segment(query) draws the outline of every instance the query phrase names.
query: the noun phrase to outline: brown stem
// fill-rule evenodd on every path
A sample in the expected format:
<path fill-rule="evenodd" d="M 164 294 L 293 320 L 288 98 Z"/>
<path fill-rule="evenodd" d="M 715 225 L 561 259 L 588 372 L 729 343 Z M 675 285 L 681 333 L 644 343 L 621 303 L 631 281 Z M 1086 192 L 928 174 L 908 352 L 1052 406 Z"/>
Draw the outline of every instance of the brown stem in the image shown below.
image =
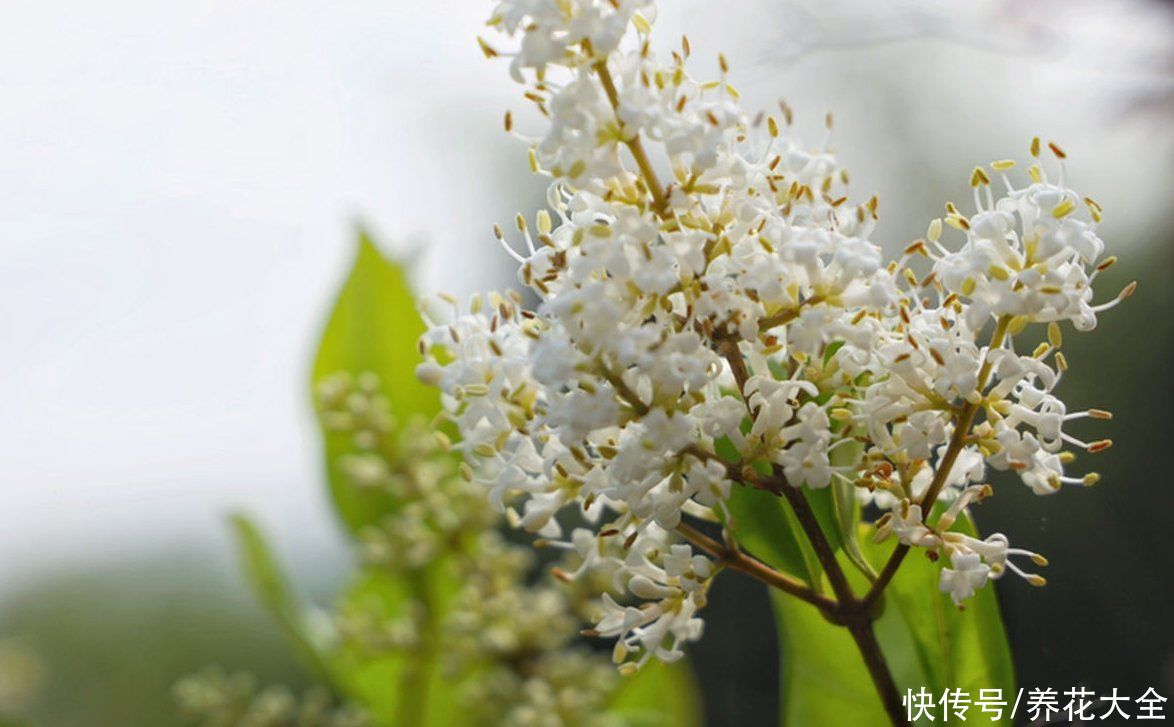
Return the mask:
<path fill-rule="evenodd" d="M 812 545 L 817 557 L 827 576 L 832 589 L 841 605 L 851 608 L 857 605 L 857 600 L 836 557 L 834 552 L 826 538 L 818 521 L 805 496 L 799 489 L 784 483 L 781 492 L 795 513 L 801 526 Z"/>
<path fill-rule="evenodd" d="M 624 380 L 621 374 L 612 371 L 601 363 L 600 366 L 600 372 L 604 379 L 608 381 L 616 390 L 624 401 L 628 403 L 639 416 L 643 416 L 649 413 L 650 409 L 649 405 L 643 402 L 639 397 L 627 384 Z"/>
<path fill-rule="evenodd" d="M 823 301 L 822 296 L 813 296 L 800 303 L 798 307 L 783 310 L 771 315 L 765 317 L 760 320 L 758 325 L 760 331 L 766 331 L 770 329 L 790 322 L 798 318 L 801 313 L 804 306 L 814 305 Z"/>
<path fill-rule="evenodd" d="M 653 209 L 662 217 L 667 214 L 668 206 L 668 200 L 664 189 L 657 176 L 638 134 L 624 141 L 636 162 L 647 187 L 653 199 Z M 618 112 L 619 106 L 618 92 L 605 60 L 597 62 L 594 66 L 595 71 L 613 109 Z"/>
<path fill-rule="evenodd" d="M 861 654 L 890 721 L 894 727 L 900 727 L 910 724 L 902 706 L 900 694 L 894 681 L 867 614 L 862 612 L 846 624 Z"/>
<path fill-rule="evenodd" d="M 836 601 L 814 591 L 798 580 L 777 571 L 740 550 L 720 543 L 682 521 L 677 528 L 677 532 L 699 548 L 707 552 L 719 562 L 752 577 L 769 586 L 783 591 L 828 612 L 834 611 L 837 605 Z"/>

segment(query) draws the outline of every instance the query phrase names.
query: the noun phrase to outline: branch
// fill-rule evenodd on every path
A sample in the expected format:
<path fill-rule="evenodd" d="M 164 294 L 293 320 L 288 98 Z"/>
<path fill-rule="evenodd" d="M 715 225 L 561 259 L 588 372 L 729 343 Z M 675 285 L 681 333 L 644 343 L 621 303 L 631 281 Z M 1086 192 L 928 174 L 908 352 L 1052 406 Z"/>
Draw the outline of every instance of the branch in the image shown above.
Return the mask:
<path fill-rule="evenodd" d="M 923 516 L 927 518 L 969 436 L 981 403 L 981 395 L 978 403 L 967 402 L 959 413 L 951 439 L 928 489 L 920 502 Z M 900 543 L 891 555 L 879 576 L 863 600 L 864 609 L 871 608 L 895 575 L 901 563 L 910 550 L 909 546 Z M 991 338 L 983 364 L 979 371 L 977 387 L 980 394 L 986 386 L 992 370 L 990 352 L 1001 347 L 1006 338 L 1010 322 L 1010 316 L 1004 316 L 999 319 Z"/>
<path fill-rule="evenodd" d="M 713 557 L 721 564 L 726 565 L 747 575 L 769 586 L 785 592 L 830 613 L 837 609 L 836 601 L 814 591 L 800 581 L 773 569 L 742 551 L 720 543 L 682 521 L 676 528 L 677 533 Z"/>

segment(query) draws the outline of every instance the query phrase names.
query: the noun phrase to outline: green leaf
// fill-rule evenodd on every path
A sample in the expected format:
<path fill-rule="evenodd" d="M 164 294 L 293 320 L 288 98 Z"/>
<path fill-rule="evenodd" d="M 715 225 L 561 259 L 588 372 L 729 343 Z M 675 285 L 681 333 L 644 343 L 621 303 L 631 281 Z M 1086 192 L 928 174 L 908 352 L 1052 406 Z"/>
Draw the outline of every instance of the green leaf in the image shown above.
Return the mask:
<path fill-rule="evenodd" d="M 836 507 L 833 486 L 816 489 L 804 486 L 801 490 L 808 502 L 829 544 L 834 550 L 838 550 L 843 544 Z"/>
<path fill-rule="evenodd" d="M 325 377 L 344 371 L 357 375 L 371 371 L 379 377 L 383 394 L 388 398 L 392 415 L 401 422 L 415 416 L 431 419 L 440 411 L 439 392 L 416 379 L 415 368 L 420 360 L 416 344 L 425 329 L 402 266 L 381 254 L 367 233 L 360 231 L 354 263 L 340 292 L 322 336 L 312 370 L 312 384 L 316 385 Z M 351 436 L 335 433 L 325 433 L 325 450 L 331 495 L 341 518 L 352 532 L 378 522 L 395 507 L 394 501 L 384 492 L 376 488 L 356 488 L 340 471 L 340 456 L 353 450 Z"/>
<path fill-rule="evenodd" d="M 253 589 L 256 597 L 294 646 L 305 663 L 319 679 L 337 691 L 337 685 L 332 671 L 325 661 L 322 650 L 309 633 L 301 604 L 296 598 L 260 530 L 247 516 L 238 513 L 231 516 L 230 522 L 234 533 L 243 572 Z"/>
<path fill-rule="evenodd" d="M 626 727 L 700 727 L 702 711 L 699 697 L 701 692 L 692 671 L 685 661 L 666 664 L 653 660 L 632 677 L 626 677 L 612 700 L 608 714 L 619 718 Z"/>
<path fill-rule="evenodd" d="M 792 510 L 783 499 L 766 491 L 735 485 L 726 503 L 732 519 L 728 524 L 740 547 L 764 562 L 804 580 L 809 585 L 819 584 L 822 571 L 817 558 Z"/>
<path fill-rule="evenodd" d="M 773 590 L 771 595 L 775 613 L 780 652 L 780 669 L 781 725 L 788 727 L 831 727 L 837 725 L 883 725 L 889 723 L 853 640 L 847 629 L 830 623 L 815 607 L 783 593 Z"/>
<path fill-rule="evenodd" d="M 860 506 L 856 496 L 856 488 L 853 483 L 839 478 L 834 478 L 829 488 L 832 494 L 835 528 L 838 539 L 836 548 L 842 548 L 853 565 L 873 581 L 878 574 L 868 561 L 861 548 L 859 540 Z M 863 449 L 863 443 L 855 442 L 844 446 L 840 446 L 831 453 L 830 459 L 833 466 L 851 465 L 858 461 Z"/>
<path fill-rule="evenodd" d="M 924 655 L 925 686 L 939 695 L 944 688 L 958 688 L 975 693 L 981 688 L 1002 688 L 1005 694 L 1015 690 L 1014 667 L 993 584 L 988 584 L 965 603 L 965 610 L 959 610 L 949 597 L 938 589 L 941 567 L 914 550 L 905 560 L 885 595 L 889 603 L 886 616 L 902 622 L 905 630 L 893 629 L 903 637 L 912 639 L 918 652 Z M 952 529 L 976 537 L 978 533 L 969 517 L 962 516 Z"/>
<path fill-rule="evenodd" d="M 885 592 L 885 609 L 873 626 L 899 690 L 926 688 L 940 697 L 944 688 L 961 689 L 976 695 L 979 689 L 1002 688 L 1005 695 L 1015 693 L 1014 666 L 992 583 L 980 591 L 960 610 L 938 588 L 940 567 L 915 550 L 905 560 Z M 780 640 L 782 709 L 781 724 L 811 726 L 850 724 L 886 724 L 883 709 L 851 636 L 845 628 L 832 624 L 815 608 L 783 594 L 772 594 Z M 866 539 L 859 545 L 872 567 L 880 567 L 894 549 L 895 543 L 875 544 Z M 869 583 L 856 571 L 847 572 L 856 592 L 863 593 Z M 960 518 L 953 529 L 974 535 L 974 527 L 967 517 Z M 841 560 L 847 565 L 847 554 L 841 553 Z M 1009 714 L 1003 724 L 1010 724 Z"/>

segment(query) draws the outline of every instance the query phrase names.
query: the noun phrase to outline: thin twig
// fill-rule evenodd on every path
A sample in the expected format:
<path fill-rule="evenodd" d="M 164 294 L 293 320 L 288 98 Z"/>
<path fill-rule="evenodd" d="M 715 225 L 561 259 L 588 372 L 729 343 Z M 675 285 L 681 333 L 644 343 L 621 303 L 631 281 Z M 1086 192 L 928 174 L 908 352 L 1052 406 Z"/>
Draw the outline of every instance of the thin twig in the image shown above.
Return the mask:
<path fill-rule="evenodd" d="M 668 199 L 662 185 L 657 176 L 638 134 L 624 141 L 635 160 L 653 200 L 653 207 L 657 214 L 663 217 L 667 214 L 668 206 Z M 617 113 L 617 123 L 623 123 L 618 120 L 619 101 L 618 92 L 610 73 L 605 60 L 595 64 L 594 69 L 613 108 Z"/>
<path fill-rule="evenodd" d="M 675 530 L 696 546 L 711 555 L 720 563 L 752 577 L 769 586 L 783 591 L 817 607 L 827 612 L 834 612 L 838 606 L 836 601 L 814 591 L 798 580 L 776 570 L 738 549 L 734 549 L 713 539 L 682 521 Z"/>

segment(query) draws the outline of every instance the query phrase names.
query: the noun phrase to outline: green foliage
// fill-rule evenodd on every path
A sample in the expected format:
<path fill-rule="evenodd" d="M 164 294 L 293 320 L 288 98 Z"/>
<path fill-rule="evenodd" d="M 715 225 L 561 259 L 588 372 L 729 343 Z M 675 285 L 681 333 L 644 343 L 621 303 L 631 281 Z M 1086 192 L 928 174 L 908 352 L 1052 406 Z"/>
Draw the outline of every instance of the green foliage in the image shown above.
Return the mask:
<path fill-rule="evenodd" d="M 982 588 L 961 611 L 937 588 L 940 567 L 917 553 L 911 553 L 886 589 L 883 614 L 873 625 L 899 690 L 927 688 L 939 696 L 946 687 L 976 694 L 980 688 L 1002 688 L 1005 694 L 1014 693 L 1015 681 L 1010 649 L 993 587 Z M 831 623 L 817 609 L 785 595 L 772 594 L 780 640 L 782 712 L 781 725 L 885 724 L 886 719 L 869 676 L 847 630 Z M 867 541 L 861 543 L 863 553 L 874 568 L 881 566 L 895 547 L 894 543 L 877 544 Z M 974 527 L 968 517 L 961 517 L 953 529 L 974 535 Z M 852 571 L 853 588 L 863 594 L 869 581 Z"/>
<path fill-rule="evenodd" d="M 610 712 L 629 727 L 700 727 L 701 721 L 700 688 L 688 664 L 682 661 L 669 664 L 652 661 L 635 675 L 626 678 L 613 697 Z"/>
<path fill-rule="evenodd" d="M 360 230 L 354 262 L 339 294 L 322 336 L 312 369 L 311 382 L 316 385 L 325 377 L 344 371 L 358 374 L 369 372 L 376 374 L 383 385 L 383 392 L 390 400 L 391 410 L 401 422 L 414 416 L 433 417 L 440 409 L 438 391 L 423 384 L 414 374 L 419 358 L 417 343 L 425 328 L 402 266 L 382 255 L 368 234 Z M 354 449 L 347 435 L 324 431 L 324 450 L 331 495 L 339 515 L 353 533 L 365 526 L 378 523 L 395 505 L 382 490 L 374 488 L 357 488 L 339 471 L 341 456 Z"/>
<path fill-rule="evenodd" d="M 792 510 L 783 499 L 769 492 L 742 486 L 733 488 L 726 504 L 731 516 L 730 528 L 735 534 L 740 547 L 769 565 L 803 579 L 808 585 L 819 587 L 822 572 L 815 554 Z"/>
<path fill-rule="evenodd" d="M 333 685 L 333 677 L 330 669 L 321 656 L 322 648 L 315 645 L 306 625 L 305 617 L 297 600 L 261 532 L 253 522 L 242 514 L 234 514 L 230 521 L 235 536 L 243 573 L 252 587 L 259 603 L 263 606 L 290 641 L 296 647 L 307 666 L 312 669 L 317 677 L 329 685 Z"/>
<path fill-rule="evenodd" d="M 321 643 L 306 626 L 306 614 L 257 528 L 240 514 L 232 519 L 244 567 L 256 595 L 318 677 L 341 701 L 362 706 L 373 723 L 382 727 L 410 727 L 467 723 L 476 718 L 463 713 L 459 693 L 464 680 L 477 677 L 478 667 L 454 673 L 442 654 L 440 630 L 462 587 L 454 553 L 470 544 L 457 544 L 419 567 L 400 568 L 362 567 L 340 598 L 335 617 L 361 630 L 366 623 L 385 635 L 390 624 L 411 623 L 411 645 L 393 648 L 342 635 L 334 643 Z M 341 371 L 355 380 L 369 372 L 379 378 L 379 395 L 386 397 L 393 420 L 377 451 L 395 470 L 406 455 L 396 450 L 397 435 L 408 421 L 434 421 L 440 412 L 439 395 L 416 380 L 414 370 L 418 360 L 416 341 L 424 330 L 401 267 L 381 254 L 366 234 L 360 234 L 355 262 L 327 324 L 313 368 L 312 383 L 316 386 Z M 655 727 L 699 725 L 698 688 L 686 664 L 653 664 L 637 675 L 623 680 L 609 703 L 608 714 L 625 725 Z M 332 427 L 322 420 L 330 490 L 336 510 L 354 537 L 361 541 L 364 530 L 385 524 L 392 514 L 415 512 L 404 509 L 412 505 L 392 488 L 357 485 L 342 468 L 343 460 L 359 451 L 353 431 Z"/>

